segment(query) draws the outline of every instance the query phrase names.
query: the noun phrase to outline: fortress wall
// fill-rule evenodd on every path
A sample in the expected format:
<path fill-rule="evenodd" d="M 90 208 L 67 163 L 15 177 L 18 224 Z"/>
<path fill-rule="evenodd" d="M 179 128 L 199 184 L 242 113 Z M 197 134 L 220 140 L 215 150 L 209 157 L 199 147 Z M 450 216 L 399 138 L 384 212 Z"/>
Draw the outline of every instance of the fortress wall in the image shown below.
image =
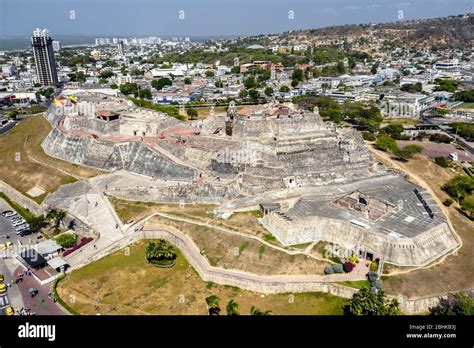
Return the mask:
<path fill-rule="evenodd" d="M 123 154 L 124 162 L 124 169 L 132 172 L 149 176 L 155 178 L 159 178 L 164 180 L 179 181 L 192 181 L 196 174 L 194 169 L 177 164 L 155 152 L 149 148 L 144 144 L 140 142 L 129 142 L 124 148 Z"/>
<path fill-rule="evenodd" d="M 221 203 L 224 196 L 232 198 L 238 197 L 239 193 L 235 184 L 231 185 L 219 185 L 208 184 L 204 185 L 189 185 L 169 186 L 161 188 L 157 187 L 132 187 L 125 189 L 107 191 L 111 195 L 131 200 L 136 200 L 160 203 L 189 203 L 212 204 L 217 204 Z"/>
<path fill-rule="evenodd" d="M 373 251 L 386 262 L 402 266 L 422 266 L 431 262 L 445 253 L 457 247 L 458 243 L 446 223 L 441 224 L 414 238 L 397 238 L 354 225 L 349 222 L 321 217 L 314 217 L 302 220 L 289 222 L 274 212 L 261 219 L 262 224 L 285 245 L 291 245 L 323 240 L 334 243 L 348 249 L 362 246 Z"/>
<path fill-rule="evenodd" d="M 57 128 L 53 128 L 53 129 L 44 140 L 42 144 L 43 149 L 48 155 L 68 161 L 76 163 L 83 163 L 91 141 L 91 138 L 84 138 L 76 137 L 64 134 Z"/>
<path fill-rule="evenodd" d="M 91 137 L 76 137 L 62 133 L 59 129 L 54 128 L 52 132 L 46 137 L 42 145 L 45 151 L 48 155 L 66 160 L 72 162 L 102 169 L 109 171 L 113 171 L 122 169 L 156 178 L 160 178 L 165 180 L 182 181 L 192 181 L 195 175 L 195 170 L 175 163 L 169 160 L 150 149 L 144 144 L 140 142 L 134 142 L 122 144 L 115 144 L 108 142 L 96 140 Z"/>

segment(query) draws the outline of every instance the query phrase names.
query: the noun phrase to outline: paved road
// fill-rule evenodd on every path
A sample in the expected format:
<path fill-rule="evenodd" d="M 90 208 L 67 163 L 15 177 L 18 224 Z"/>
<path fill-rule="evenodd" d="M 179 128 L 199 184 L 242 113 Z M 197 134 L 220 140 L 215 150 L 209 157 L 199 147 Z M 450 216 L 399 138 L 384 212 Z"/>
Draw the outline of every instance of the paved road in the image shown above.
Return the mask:
<path fill-rule="evenodd" d="M 23 307 L 23 300 L 20 292 L 17 285 L 10 282 L 13 278 L 14 270 L 17 266 L 16 262 L 12 259 L 0 259 L 0 273 L 5 277 L 4 284 L 12 284 L 8 289 L 7 293 L 0 294 L 0 310 L 1 314 L 4 314 L 4 310 L 7 306 L 11 306 L 16 309 Z"/>

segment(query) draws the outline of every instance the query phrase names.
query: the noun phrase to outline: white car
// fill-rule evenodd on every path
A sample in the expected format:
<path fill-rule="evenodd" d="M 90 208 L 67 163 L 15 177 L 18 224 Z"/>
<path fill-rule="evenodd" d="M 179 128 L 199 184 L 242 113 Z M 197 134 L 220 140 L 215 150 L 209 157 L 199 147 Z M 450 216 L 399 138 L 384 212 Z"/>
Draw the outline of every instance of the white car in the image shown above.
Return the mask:
<path fill-rule="evenodd" d="M 12 224 L 15 228 L 16 227 L 25 223 L 26 221 L 22 219 L 23 220 L 19 220 L 12 222 Z"/>
<path fill-rule="evenodd" d="M 17 213 L 15 212 L 10 212 L 12 211 L 8 212 L 3 216 L 8 217 L 12 217 L 17 215 Z"/>

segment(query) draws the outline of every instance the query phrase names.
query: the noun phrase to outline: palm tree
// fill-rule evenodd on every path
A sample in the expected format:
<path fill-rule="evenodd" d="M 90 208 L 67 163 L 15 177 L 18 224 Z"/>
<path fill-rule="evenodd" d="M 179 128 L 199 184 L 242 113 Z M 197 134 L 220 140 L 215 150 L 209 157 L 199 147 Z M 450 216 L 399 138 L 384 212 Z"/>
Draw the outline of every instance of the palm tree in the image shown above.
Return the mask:
<path fill-rule="evenodd" d="M 219 315 L 221 310 L 219 306 L 220 297 L 219 299 L 219 297 L 215 295 L 211 295 L 211 296 L 206 297 L 206 302 L 208 307 L 208 311 L 209 315 Z"/>
<path fill-rule="evenodd" d="M 272 311 L 270 310 L 268 310 L 264 312 L 262 311 L 258 308 L 254 306 L 252 306 L 251 309 L 250 314 L 256 316 L 258 316 L 271 315 Z"/>
<path fill-rule="evenodd" d="M 232 298 L 227 305 L 226 307 L 227 315 L 232 316 L 239 315 L 240 313 L 240 308 L 237 302 L 235 302 Z"/>

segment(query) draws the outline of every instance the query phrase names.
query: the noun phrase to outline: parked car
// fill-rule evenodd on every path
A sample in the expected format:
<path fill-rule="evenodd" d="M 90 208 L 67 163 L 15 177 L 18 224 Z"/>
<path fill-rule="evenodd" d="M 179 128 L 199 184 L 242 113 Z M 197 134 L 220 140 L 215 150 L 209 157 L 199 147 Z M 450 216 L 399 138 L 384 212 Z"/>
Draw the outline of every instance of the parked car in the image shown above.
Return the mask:
<path fill-rule="evenodd" d="M 1 284 L 0 285 L 0 293 L 4 293 L 7 292 L 7 285 L 3 283 Z"/>
<path fill-rule="evenodd" d="M 5 211 L 4 210 L 1 214 L 2 216 L 7 217 L 6 215 L 9 214 L 13 214 L 13 211 L 9 210 Z"/>
<path fill-rule="evenodd" d="M 4 310 L 4 314 L 8 316 L 10 316 L 14 315 L 14 311 L 12 307 L 10 306 L 6 307 Z"/>
<path fill-rule="evenodd" d="M 3 282 L 4 281 L 4 277 L 1 273 L 0 275 L 0 282 Z"/>
<path fill-rule="evenodd" d="M 29 229 L 25 229 L 27 230 L 24 230 L 20 232 L 19 231 L 19 235 L 23 237 L 24 236 L 26 236 L 32 234 L 32 231 Z"/>
<path fill-rule="evenodd" d="M 22 230 L 28 229 L 29 228 L 29 224 L 25 223 L 23 224 L 22 224 L 18 226 L 16 226 L 15 230 L 18 232 Z"/>
<path fill-rule="evenodd" d="M 8 217 L 16 216 L 18 214 L 15 212 L 11 211 L 7 211 L 4 216 L 5 217 L 9 218 Z"/>

